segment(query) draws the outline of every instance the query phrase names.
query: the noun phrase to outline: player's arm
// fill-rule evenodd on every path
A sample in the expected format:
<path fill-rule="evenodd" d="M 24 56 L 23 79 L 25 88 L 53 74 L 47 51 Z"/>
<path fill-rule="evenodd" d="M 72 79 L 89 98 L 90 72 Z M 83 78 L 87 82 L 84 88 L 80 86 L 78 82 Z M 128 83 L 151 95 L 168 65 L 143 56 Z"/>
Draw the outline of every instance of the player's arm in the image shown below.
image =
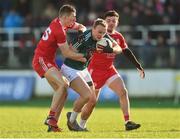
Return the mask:
<path fill-rule="evenodd" d="M 79 23 L 75 22 L 73 26 L 72 25 L 72 29 L 74 29 L 78 31 L 82 32 L 86 31 L 86 27 L 83 25 Z"/>
<path fill-rule="evenodd" d="M 103 52 L 106 53 L 111 53 L 120 54 L 122 52 L 122 48 L 116 43 L 113 43 L 112 46 L 103 47 L 101 46 L 100 45 L 99 49 L 102 49 Z M 102 47 L 103 48 L 101 48 L 101 47 Z"/>
<path fill-rule="evenodd" d="M 134 54 L 133 53 L 129 48 L 126 48 L 122 50 L 123 54 L 134 64 L 140 73 L 140 77 L 143 78 L 145 77 L 145 73 L 144 70 L 141 65 L 138 61 Z"/>
<path fill-rule="evenodd" d="M 77 36 L 78 42 L 82 42 L 84 38 L 83 32 L 84 33 L 86 31 L 86 27 L 83 25 L 79 23 L 75 22 L 70 28 L 70 30 L 75 33 L 76 31 L 77 32 Z M 74 32 L 74 31 L 75 31 L 75 32 Z"/>
<path fill-rule="evenodd" d="M 67 42 L 65 42 L 65 43 L 61 45 L 59 43 L 58 45 L 60 49 L 62 54 L 64 57 L 79 61 L 84 62 L 86 62 L 87 61 L 83 54 L 79 53 L 76 52 L 69 48 L 69 46 Z"/>
<path fill-rule="evenodd" d="M 62 54 L 64 57 L 79 61 L 84 62 L 86 62 L 87 61 L 83 54 L 79 53 L 76 52 L 71 49 L 70 48 L 66 40 L 66 35 L 62 28 L 59 29 L 58 27 L 60 26 L 55 26 L 54 28 L 54 32 L 52 32 L 55 37 L 57 41 L 57 44 L 59 48 L 60 49 Z"/>
<path fill-rule="evenodd" d="M 82 42 L 84 38 L 84 36 L 83 32 L 87 31 L 86 30 L 86 27 L 84 25 L 77 23 L 75 24 L 77 24 L 78 36 L 78 42 Z"/>
<path fill-rule="evenodd" d="M 79 24 L 78 27 L 78 31 L 85 32 L 87 28 L 83 25 L 81 24 Z"/>
<path fill-rule="evenodd" d="M 122 49 L 114 40 L 113 45 L 112 49 L 113 47 L 113 53 L 118 54 L 122 53 Z"/>
<path fill-rule="evenodd" d="M 112 42 L 112 46 L 108 46 L 103 48 L 103 52 L 107 53 L 111 53 L 120 54 L 122 51 L 122 49 L 115 40 L 108 35 L 106 33 L 106 36 L 104 37 L 106 37 Z M 109 45 L 110 45 L 110 44 L 109 43 Z"/>

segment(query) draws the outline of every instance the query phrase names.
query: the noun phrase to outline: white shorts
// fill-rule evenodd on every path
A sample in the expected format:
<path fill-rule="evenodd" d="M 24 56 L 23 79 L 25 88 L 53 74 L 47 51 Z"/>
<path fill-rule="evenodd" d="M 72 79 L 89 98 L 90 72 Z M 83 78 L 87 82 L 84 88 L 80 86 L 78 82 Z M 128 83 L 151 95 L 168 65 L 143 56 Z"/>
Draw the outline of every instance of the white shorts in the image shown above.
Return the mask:
<path fill-rule="evenodd" d="M 84 70 L 77 70 L 70 67 L 64 64 L 61 66 L 61 71 L 64 76 L 66 77 L 69 82 L 73 81 L 74 79 L 78 77 L 82 78 L 85 82 L 93 82 L 90 74 L 87 69 L 86 67 Z"/>

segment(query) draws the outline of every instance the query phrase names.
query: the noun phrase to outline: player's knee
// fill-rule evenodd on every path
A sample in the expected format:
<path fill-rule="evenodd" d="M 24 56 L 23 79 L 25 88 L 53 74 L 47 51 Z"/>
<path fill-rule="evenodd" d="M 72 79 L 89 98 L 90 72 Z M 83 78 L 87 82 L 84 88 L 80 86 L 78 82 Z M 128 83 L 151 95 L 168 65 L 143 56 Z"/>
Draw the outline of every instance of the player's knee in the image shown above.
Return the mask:
<path fill-rule="evenodd" d="M 93 109 L 96 105 L 97 101 L 95 100 L 91 100 L 89 103 L 89 104 Z"/>
<path fill-rule="evenodd" d="M 67 89 L 69 85 L 68 84 L 67 82 L 63 82 L 61 83 L 64 88 Z"/>
<path fill-rule="evenodd" d="M 90 103 L 94 108 L 97 102 L 96 96 L 94 94 L 93 96 L 91 96 Z"/>
<path fill-rule="evenodd" d="M 65 82 L 57 82 L 57 86 L 58 86 L 57 90 L 61 90 L 63 92 L 67 92 L 68 84 Z M 63 93 L 66 95 L 67 95 L 67 93 Z"/>
<path fill-rule="evenodd" d="M 66 89 L 68 88 L 68 83 L 67 83 L 63 81 L 59 81 L 57 82 L 59 89 L 60 87 Z"/>
<path fill-rule="evenodd" d="M 128 94 L 128 92 L 126 88 L 122 88 L 120 91 L 120 97 L 126 97 Z"/>
<path fill-rule="evenodd" d="M 88 102 L 90 99 L 91 96 L 90 93 L 91 95 L 90 91 L 86 91 L 86 94 L 85 92 L 83 96 L 82 96 L 85 102 Z"/>
<path fill-rule="evenodd" d="M 90 98 L 90 95 L 89 94 L 85 96 L 84 99 L 87 103 L 88 102 Z"/>

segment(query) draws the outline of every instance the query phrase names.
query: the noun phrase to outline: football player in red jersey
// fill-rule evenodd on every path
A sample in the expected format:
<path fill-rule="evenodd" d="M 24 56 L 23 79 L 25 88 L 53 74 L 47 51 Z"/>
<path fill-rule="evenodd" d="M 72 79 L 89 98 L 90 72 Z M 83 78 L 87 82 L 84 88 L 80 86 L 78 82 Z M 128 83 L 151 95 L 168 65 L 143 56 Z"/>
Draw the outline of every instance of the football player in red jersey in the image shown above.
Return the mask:
<path fill-rule="evenodd" d="M 67 92 L 66 91 L 68 86 L 68 82 L 62 75 L 59 68 L 58 67 L 55 62 L 55 59 L 56 53 L 58 49 L 59 48 L 64 57 L 72 58 L 72 59 L 83 62 L 86 62 L 86 59 L 83 54 L 77 53 L 69 49 L 69 47 L 66 40 L 66 30 L 70 28 L 72 28 L 83 31 L 85 28 L 84 26 L 75 22 L 76 20 L 76 11 L 74 7 L 70 5 L 64 5 L 60 8 L 59 12 L 59 16 L 52 21 L 49 26 L 45 31 L 41 39 L 37 45 L 37 47 L 34 54 L 32 65 L 34 70 L 38 73 L 41 78 L 45 77 L 55 92 L 53 95 L 52 101 L 49 114 L 45 122 L 46 125 L 48 125 L 48 131 L 51 131 L 58 132 L 62 130 L 57 126 L 58 118 L 64 105 L 67 96 Z"/>
<path fill-rule="evenodd" d="M 80 123 L 80 127 L 86 129 L 86 123 L 94 108 L 98 99 L 99 93 L 101 88 L 105 85 L 106 85 L 111 89 L 119 96 L 119 100 L 124 117 L 125 123 L 125 129 L 127 130 L 131 130 L 136 129 L 140 127 L 140 124 L 135 123 L 130 120 L 130 107 L 129 103 L 128 92 L 125 86 L 124 82 L 122 78 L 118 73 L 116 69 L 113 64 L 114 59 L 116 54 L 114 53 L 97 53 L 95 52 L 92 57 L 90 63 L 88 67 L 88 69 L 92 77 L 93 81 L 95 85 L 96 92 L 95 96 L 92 96 L 88 103 L 83 107 L 81 115 Z M 141 79 L 142 78 L 146 77 L 145 76 L 144 70 L 141 65 L 137 60 L 136 58 L 130 49 L 129 49 L 127 44 L 122 34 L 116 31 L 116 28 L 118 24 L 119 16 L 117 12 L 115 11 L 109 11 L 105 13 L 105 21 L 107 22 L 108 26 L 108 33 L 119 45 L 122 49 L 123 54 L 135 65 L 140 74 Z"/>

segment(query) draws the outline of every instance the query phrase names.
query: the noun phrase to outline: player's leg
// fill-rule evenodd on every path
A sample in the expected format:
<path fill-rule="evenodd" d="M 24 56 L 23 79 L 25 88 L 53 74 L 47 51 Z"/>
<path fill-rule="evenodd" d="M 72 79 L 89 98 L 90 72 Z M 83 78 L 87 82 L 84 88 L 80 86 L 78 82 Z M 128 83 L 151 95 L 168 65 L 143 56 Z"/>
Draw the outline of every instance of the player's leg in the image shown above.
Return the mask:
<path fill-rule="evenodd" d="M 64 107 L 65 103 L 67 99 L 67 93 L 64 93 L 60 102 L 59 103 L 56 114 L 55 115 L 56 120 L 58 121 L 60 119 L 61 113 Z"/>
<path fill-rule="evenodd" d="M 57 68 L 53 67 L 49 69 L 45 74 L 46 75 L 44 75 L 50 85 L 51 85 L 55 92 L 53 95 L 53 97 L 51 105 L 51 110 L 55 112 L 57 111 L 59 104 L 60 101 L 64 96 L 67 92 L 68 82 L 62 75 L 60 71 Z"/>
<path fill-rule="evenodd" d="M 90 74 L 92 79 L 93 79 L 93 83 L 95 84 L 95 91 L 92 91 L 95 93 L 92 93 L 90 98 L 88 102 L 83 108 L 81 113 L 80 126 L 82 128 L 86 129 L 86 124 L 88 119 L 92 113 L 94 108 L 95 108 L 96 104 L 98 100 L 100 89 L 105 83 L 107 76 L 106 78 L 106 74 L 104 74 L 104 71 L 97 71 L 96 69 L 89 67 L 88 66 L 88 70 Z M 94 87 L 90 88 L 93 90 L 94 90 Z"/>
<path fill-rule="evenodd" d="M 130 112 L 130 105 L 129 101 L 128 92 L 125 85 L 123 80 L 120 75 L 116 74 L 114 75 L 107 80 L 107 84 L 109 88 L 113 90 L 119 97 L 119 102 L 121 106 L 121 107 L 124 117 L 126 130 L 131 130 L 136 129 L 140 127 L 140 124 L 137 124 L 129 120 Z"/>
<path fill-rule="evenodd" d="M 76 92 L 80 95 L 80 97 L 76 99 L 73 105 L 73 110 L 72 112 L 68 112 L 67 115 L 68 122 L 67 123 L 69 129 L 71 130 L 78 131 L 82 130 L 82 128 L 80 128 L 76 120 L 77 117 L 79 112 L 81 112 L 82 107 L 87 103 L 90 97 L 91 91 L 90 87 L 88 85 L 84 79 L 80 76 L 80 70 L 77 70 L 67 66 L 64 63 L 61 68 L 61 70 L 64 76 L 67 78 L 70 83 L 70 87 Z"/>
<path fill-rule="evenodd" d="M 56 120 L 58 125 L 58 120 L 60 119 L 61 113 L 64 107 L 64 105 L 66 101 L 67 97 L 67 93 L 64 93 L 62 96 L 62 97 L 61 101 L 60 101 L 56 112 L 54 117 Z M 56 128 L 54 129 L 53 127 L 49 126 L 48 128 L 48 132 L 52 131 L 56 131 L 57 129 Z M 45 124 L 48 125 L 47 122 L 49 118 L 53 118 L 50 116 L 49 115 L 45 121 Z M 60 131 L 63 129 L 59 128 Z"/>
<path fill-rule="evenodd" d="M 76 121 L 76 119 L 78 115 L 81 111 L 82 107 L 87 103 L 90 97 L 91 92 L 92 94 L 90 87 L 88 85 L 82 78 L 78 76 L 79 77 L 77 77 L 70 83 L 70 87 L 76 92 L 80 95 L 80 97 L 76 99 L 73 105 L 73 111 L 68 113 L 67 114 L 68 121 L 67 125 L 68 123 L 68 128 L 71 130 L 78 131 L 82 131 L 82 130 L 79 126 Z"/>
<path fill-rule="evenodd" d="M 94 93 L 92 93 L 88 102 L 89 103 L 86 103 L 82 109 L 81 114 L 81 119 L 86 120 L 88 119 L 92 112 L 96 104 L 97 100 L 96 97 L 96 93 L 97 95 L 99 93 L 99 89 L 94 91 L 96 92 Z"/>
<path fill-rule="evenodd" d="M 63 110 L 65 102 L 66 102 L 67 97 L 67 93 L 64 93 L 60 102 L 59 103 L 55 116 L 55 118 L 58 124 L 58 120 L 60 119 L 62 110 Z M 48 119 L 48 118 L 47 117 L 47 119 Z M 45 121 L 45 123 L 46 123 L 46 122 Z"/>
<path fill-rule="evenodd" d="M 80 76 L 83 77 L 83 78 L 87 83 L 91 89 L 91 95 L 89 100 L 83 107 L 81 111 L 80 127 L 84 129 L 84 131 L 89 131 L 86 128 L 86 122 L 89 117 L 91 114 L 95 106 L 97 101 L 96 100 L 97 97 L 96 96 L 95 87 L 93 81 L 89 72 L 86 68 L 83 72 L 80 72 Z"/>
<path fill-rule="evenodd" d="M 98 100 L 100 89 L 96 89 L 95 92 L 96 93 L 92 93 L 90 98 L 88 102 L 82 109 L 81 113 L 80 124 L 79 122 L 80 127 L 86 130 L 88 130 L 86 128 L 86 124 L 88 119 L 92 113 L 95 107 Z M 92 88 L 93 90 L 95 89 L 93 88 Z"/>
<path fill-rule="evenodd" d="M 62 74 L 60 72 L 57 68 L 53 67 L 49 69 L 48 69 L 46 73 L 44 75 L 50 85 L 51 85 L 55 92 L 54 92 L 51 105 L 49 115 L 46 121 L 46 125 L 47 124 L 52 127 L 58 127 L 57 124 L 57 120 L 55 116 L 58 111 L 59 102 L 62 102 L 60 103 L 64 104 L 64 94 L 65 96 L 67 92 L 66 92 L 68 85 L 68 83 L 65 78 L 63 78 Z"/>
<path fill-rule="evenodd" d="M 128 94 L 128 92 L 125 86 L 124 82 L 121 77 L 117 74 L 114 75 L 107 80 L 108 84 L 107 84 L 109 88 L 113 90 L 119 97 L 119 102 L 121 106 L 122 112 L 123 112 L 125 121 L 128 121 L 129 120 L 130 110 Z"/>
<path fill-rule="evenodd" d="M 58 103 L 60 102 L 64 95 L 66 95 L 66 89 L 68 85 L 67 81 L 62 76 L 60 72 L 56 66 L 56 64 L 52 61 L 48 59 L 42 57 L 36 56 L 33 59 L 32 65 L 34 70 L 38 73 L 40 77 L 45 77 L 51 86 L 54 90 L 55 92 L 53 95 L 52 103 L 51 106 L 50 110 L 49 115 L 46 120 L 45 123 L 49 127 L 48 131 L 52 131 L 56 132 L 60 131 L 60 130 L 57 125 L 57 121 L 55 117 L 58 107 L 59 104 Z"/>

